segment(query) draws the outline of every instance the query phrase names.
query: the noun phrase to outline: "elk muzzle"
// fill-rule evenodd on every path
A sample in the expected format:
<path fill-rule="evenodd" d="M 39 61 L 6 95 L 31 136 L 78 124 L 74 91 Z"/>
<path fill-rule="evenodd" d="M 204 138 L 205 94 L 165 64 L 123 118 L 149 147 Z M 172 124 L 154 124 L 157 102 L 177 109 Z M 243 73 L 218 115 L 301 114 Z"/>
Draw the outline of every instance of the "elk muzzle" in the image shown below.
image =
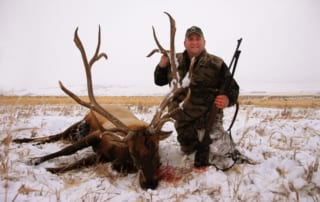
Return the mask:
<path fill-rule="evenodd" d="M 136 167 L 139 171 L 139 182 L 141 187 L 145 189 L 154 189 L 157 187 L 159 179 L 158 180 L 157 171 L 160 166 L 159 145 L 159 139 L 156 135 L 148 133 L 146 129 L 137 131 L 129 132 L 129 133 L 125 140 L 128 146 L 131 157 L 133 160 Z"/>

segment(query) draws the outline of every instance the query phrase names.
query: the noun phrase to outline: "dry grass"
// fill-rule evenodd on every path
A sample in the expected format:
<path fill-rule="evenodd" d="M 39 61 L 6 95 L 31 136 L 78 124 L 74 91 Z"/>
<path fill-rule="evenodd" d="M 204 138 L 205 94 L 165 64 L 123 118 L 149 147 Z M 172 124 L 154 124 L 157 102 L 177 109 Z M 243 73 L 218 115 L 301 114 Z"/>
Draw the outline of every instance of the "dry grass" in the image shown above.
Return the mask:
<path fill-rule="evenodd" d="M 32 105 L 37 104 L 75 104 L 75 101 L 70 98 L 71 97 L 63 96 L 0 96 L 0 104 L 6 105 L 23 104 L 28 104 Z M 159 104 L 162 98 L 163 97 L 151 96 L 96 96 L 97 101 L 102 104 L 131 104 L 139 106 L 139 105 L 143 104 L 149 106 L 155 105 Z M 81 99 L 87 99 L 87 97 L 85 96 L 80 96 Z"/>
<path fill-rule="evenodd" d="M 250 95 L 248 96 L 240 96 L 239 101 L 240 105 L 252 105 L 262 107 L 272 107 L 279 108 L 298 107 L 307 108 L 320 107 L 320 96 L 318 95 L 304 95 L 290 96 L 268 95 L 270 96 L 264 95 L 259 95 L 253 96 L 255 95 Z"/>
<path fill-rule="evenodd" d="M 239 101 L 240 105 L 252 105 L 262 107 L 274 107 L 278 108 L 299 107 L 305 108 L 312 107 L 320 107 L 320 96 L 316 95 L 300 96 L 269 96 L 252 95 L 248 96 L 240 96 Z M 0 105 L 28 104 L 34 105 L 35 104 L 76 104 L 70 97 L 64 96 L 0 96 Z M 151 106 L 159 104 L 163 98 L 162 96 L 97 96 L 97 101 L 102 104 L 130 104 L 138 106 Z M 88 97 L 84 96 L 82 98 L 86 99 Z"/>

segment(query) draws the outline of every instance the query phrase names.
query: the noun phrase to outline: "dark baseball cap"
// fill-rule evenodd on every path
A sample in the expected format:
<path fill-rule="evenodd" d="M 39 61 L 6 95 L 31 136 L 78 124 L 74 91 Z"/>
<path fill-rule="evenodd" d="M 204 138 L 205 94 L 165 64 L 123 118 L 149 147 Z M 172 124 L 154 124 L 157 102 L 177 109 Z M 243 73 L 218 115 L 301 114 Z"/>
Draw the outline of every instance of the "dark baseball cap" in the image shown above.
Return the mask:
<path fill-rule="evenodd" d="M 202 31 L 199 27 L 195 26 L 191 26 L 193 27 L 188 28 L 186 32 L 185 36 L 187 39 L 190 35 L 195 33 L 196 34 L 204 38 L 203 32 Z"/>

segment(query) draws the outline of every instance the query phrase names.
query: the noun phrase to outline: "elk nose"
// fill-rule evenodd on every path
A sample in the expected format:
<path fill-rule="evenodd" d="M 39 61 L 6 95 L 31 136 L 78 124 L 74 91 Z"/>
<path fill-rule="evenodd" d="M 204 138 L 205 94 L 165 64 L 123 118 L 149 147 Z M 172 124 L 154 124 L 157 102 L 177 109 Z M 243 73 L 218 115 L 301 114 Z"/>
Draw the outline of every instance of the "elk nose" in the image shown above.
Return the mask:
<path fill-rule="evenodd" d="M 142 172 L 140 172 L 139 179 L 140 186 L 144 189 L 156 189 L 157 185 L 158 187 L 158 182 L 159 180 L 157 176 L 155 175 L 147 175 L 150 177 L 145 177 L 144 173 Z"/>
<path fill-rule="evenodd" d="M 158 185 L 158 181 L 156 180 L 152 180 L 147 182 L 146 181 L 145 188 L 148 189 L 156 189 L 156 188 Z"/>

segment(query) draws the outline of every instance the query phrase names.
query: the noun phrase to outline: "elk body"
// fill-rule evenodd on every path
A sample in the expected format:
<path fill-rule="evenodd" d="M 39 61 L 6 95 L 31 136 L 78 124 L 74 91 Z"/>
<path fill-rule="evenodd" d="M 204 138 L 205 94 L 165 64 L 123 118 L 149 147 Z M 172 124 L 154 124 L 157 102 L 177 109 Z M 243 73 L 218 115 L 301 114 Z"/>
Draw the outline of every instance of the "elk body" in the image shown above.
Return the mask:
<path fill-rule="evenodd" d="M 91 70 L 94 63 L 101 58 L 107 59 L 106 53 L 99 53 L 100 45 L 100 26 L 99 28 L 98 43 L 95 54 L 89 62 L 81 41 L 78 36 L 78 29 L 75 30 L 74 41 L 81 53 L 86 73 L 89 102 L 82 100 L 76 95 L 69 90 L 59 81 L 60 88 L 68 95 L 81 105 L 86 107 L 90 110 L 82 120 L 74 124 L 61 133 L 47 137 L 18 139 L 12 140 L 17 143 L 28 142 L 35 142 L 42 143 L 56 141 L 62 139 L 70 140 L 71 144 L 59 151 L 44 156 L 32 158 L 31 163 L 36 165 L 48 160 L 61 156 L 73 154 L 79 150 L 90 146 L 94 149 L 95 154 L 68 165 L 54 168 L 46 168 L 50 171 L 55 173 L 65 171 L 99 162 L 112 162 L 112 167 L 118 171 L 127 173 L 134 172 L 139 172 L 139 182 L 141 187 L 155 189 L 159 180 L 156 172 L 160 165 L 159 146 L 159 142 L 170 135 L 172 131 L 161 131 L 163 126 L 178 109 L 173 109 L 164 113 L 172 98 L 183 88 L 176 83 L 173 86 L 172 90 L 162 101 L 151 122 L 147 123 L 136 118 L 129 109 L 123 106 L 113 105 L 99 105 L 94 97 Z M 171 26 L 170 44 L 170 49 L 173 78 L 177 78 L 174 58 L 174 47 L 175 23 L 173 18 L 167 13 L 169 17 Z M 154 38 L 159 48 L 162 53 L 168 53 L 160 45 L 154 33 Z"/>
<path fill-rule="evenodd" d="M 156 174 L 156 170 L 160 167 L 159 145 L 159 141 L 168 137 L 172 132 L 167 132 L 159 131 L 155 134 L 148 134 L 147 129 L 149 124 L 136 118 L 132 112 L 127 107 L 118 105 L 103 105 L 103 108 L 117 117 L 124 124 L 131 130 L 127 132 L 118 129 L 108 120 L 99 114 L 91 111 L 86 114 L 84 119 L 72 125 L 61 133 L 47 137 L 15 139 L 13 141 L 17 143 L 30 142 L 46 143 L 64 139 L 70 141 L 71 144 L 59 151 L 40 157 L 31 158 L 30 164 L 38 165 L 43 162 L 60 156 L 73 154 L 79 150 L 91 146 L 95 153 L 76 162 L 64 166 L 53 168 L 47 168 L 47 170 L 54 173 L 58 173 L 86 166 L 89 166 L 101 162 L 112 162 L 112 168 L 121 173 L 132 173 L 141 170 L 139 178 L 139 181 L 142 188 L 156 188 L 159 179 Z M 104 128 L 104 131 L 100 131 L 99 124 Z"/>

